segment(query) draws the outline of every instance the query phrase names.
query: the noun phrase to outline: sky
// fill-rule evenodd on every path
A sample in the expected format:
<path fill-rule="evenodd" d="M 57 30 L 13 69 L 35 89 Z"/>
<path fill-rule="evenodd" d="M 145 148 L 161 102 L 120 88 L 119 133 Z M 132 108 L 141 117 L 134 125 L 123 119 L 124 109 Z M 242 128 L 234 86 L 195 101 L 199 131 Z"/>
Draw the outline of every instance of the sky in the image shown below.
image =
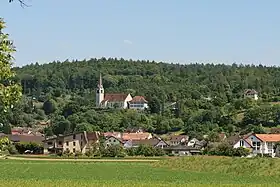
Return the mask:
<path fill-rule="evenodd" d="M 237 0 L 233 1 L 215 0 L 115 0 L 26 0 L 30 7 L 24 9 L 16 2 L 11 4 L 6 0 L 0 0 L 0 17 L 4 18 L 7 24 L 5 32 L 9 34 L 17 49 L 15 65 L 20 66 L 36 62 L 40 64 L 60 60 L 84 59 L 106 57 L 113 57 L 129 59 L 151 60 L 178 63 L 223 63 L 228 64 L 237 63 L 249 64 L 280 65 L 280 0 L 265 1 L 261 0 Z"/>

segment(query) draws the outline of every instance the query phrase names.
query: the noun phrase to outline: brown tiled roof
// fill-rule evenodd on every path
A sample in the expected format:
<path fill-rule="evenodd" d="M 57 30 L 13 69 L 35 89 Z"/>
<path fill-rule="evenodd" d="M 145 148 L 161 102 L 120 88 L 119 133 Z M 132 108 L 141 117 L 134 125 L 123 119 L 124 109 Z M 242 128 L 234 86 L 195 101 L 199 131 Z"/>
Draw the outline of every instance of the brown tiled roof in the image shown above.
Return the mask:
<path fill-rule="evenodd" d="M 231 145 L 233 145 L 237 143 L 240 139 L 241 139 L 243 138 L 239 135 L 233 135 L 235 136 L 230 136 L 227 138 L 227 142 Z"/>
<path fill-rule="evenodd" d="M 184 137 L 186 140 L 187 141 L 189 137 L 186 135 L 175 135 L 170 137 L 170 141 L 181 141 Z"/>
<path fill-rule="evenodd" d="M 99 139 L 98 133 L 96 132 L 89 132 L 91 133 L 87 133 L 87 139 L 90 140 L 94 140 L 95 141 Z"/>
<path fill-rule="evenodd" d="M 21 142 L 30 143 L 28 142 L 37 143 L 42 143 L 44 139 L 44 137 L 43 136 L 29 135 L 10 135 L 8 136 L 10 140 L 10 141 L 15 142 Z"/>
<path fill-rule="evenodd" d="M 127 99 L 128 94 L 117 93 L 115 94 L 105 94 L 105 97 L 103 101 L 101 102 L 104 103 L 107 101 L 112 102 L 116 102 L 125 101 L 126 97 Z"/>
<path fill-rule="evenodd" d="M 142 102 L 147 103 L 148 101 L 142 96 L 137 96 L 133 97 L 134 98 L 130 101 L 128 102 L 132 103 L 137 102 Z"/>
<path fill-rule="evenodd" d="M 150 135 L 150 133 L 123 133 L 122 135 L 122 139 L 125 140 L 139 140 L 148 139 Z"/>
<path fill-rule="evenodd" d="M 133 140 L 132 143 L 133 146 L 142 145 L 147 145 L 156 146 L 160 141 L 159 139 L 153 138 L 151 139 L 137 140 Z"/>

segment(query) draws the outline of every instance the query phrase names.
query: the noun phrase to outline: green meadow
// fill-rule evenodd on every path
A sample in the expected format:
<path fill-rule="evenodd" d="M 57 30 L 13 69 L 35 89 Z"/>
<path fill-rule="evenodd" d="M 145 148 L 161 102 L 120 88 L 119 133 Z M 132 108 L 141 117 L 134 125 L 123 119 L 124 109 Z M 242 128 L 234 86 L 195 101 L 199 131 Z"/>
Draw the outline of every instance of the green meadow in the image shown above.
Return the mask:
<path fill-rule="evenodd" d="M 108 161 L 104 162 L 84 161 L 61 161 L 9 160 L 0 160 L 0 174 L 1 172 L 0 186 L 10 187 L 19 186 L 25 187 L 62 186 L 69 186 L 73 187 L 84 186 L 99 186 L 134 187 L 166 186 L 212 187 L 221 187 L 225 186 L 232 187 L 253 187 L 260 186 L 275 187 L 279 186 L 280 180 L 280 160 L 276 159 L 238 159 L 218 157 L 189 157 L 185 158 L 177 158 L 167 159 L 156 162 L 131 162 L 127 161 L 121 162 L 112 162 Z"/>

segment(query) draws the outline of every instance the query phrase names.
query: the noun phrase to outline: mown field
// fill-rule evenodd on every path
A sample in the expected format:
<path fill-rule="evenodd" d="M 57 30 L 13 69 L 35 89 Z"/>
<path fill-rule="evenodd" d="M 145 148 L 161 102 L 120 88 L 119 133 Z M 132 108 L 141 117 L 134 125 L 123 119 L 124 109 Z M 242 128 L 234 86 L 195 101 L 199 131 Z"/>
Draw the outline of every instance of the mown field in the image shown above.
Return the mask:
<path fill-rule="evenodd" d="M 0 160 L 0 174 L 1 172 L 0 186 L 10 187 L 19 186 L 23 187 L 64 186 L 69 186 L 74 187 L 83 186 L 99 186 L 134 187 L 166 186 L 171 187 L 175 186 L 200 187 L 221 187 L 225 186 L 232 187 L 255 187 L 257 186 L 278 187 L 280 182 L 279 171 L 275 173 L 264 171 L 277 170 L 280 166 L 280 160 L 276 159 L 238 159 L 226 158 L 204 157 L 190 157 L 181 159 L 168 159 L 156 162 L 112 162 L 68 161 L 70 162 L 52 161 L 2 160 Z M 258 167 L 264 170 L 263 172 L 256 174 L 256 172 L 262 171 Z M 245 165 L 237 167 L 241 162 Z M 254 165 L 248 168 L 249 163 Z"/>

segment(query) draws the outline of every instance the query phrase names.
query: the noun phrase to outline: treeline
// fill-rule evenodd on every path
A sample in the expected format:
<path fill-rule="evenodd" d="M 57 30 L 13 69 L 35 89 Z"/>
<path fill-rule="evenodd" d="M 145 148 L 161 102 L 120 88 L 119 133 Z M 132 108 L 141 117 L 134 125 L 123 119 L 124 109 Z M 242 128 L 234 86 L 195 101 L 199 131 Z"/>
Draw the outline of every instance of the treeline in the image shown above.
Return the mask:
<path fill-rule="evenodd" d="M 206 134 L 214 133 L 213 138 L 220 132 L 234 133 L 239 132 L 255 131 L 259 132 L 264 131 L 264 127 L 279 126 L 278 114 L 278 105 L 272 106 L 270 102 L 279 102 L 280 74 L 280 68 L 274 67 L 239 65 L 189 64 L 190 65 L 158 63 L 151 61 L 137 61 L 109 58 L 76 61 L 54 62 L 47 64 L 39 65 L 38 63 L 25 66 L 21 68 L 15 68 L 17 75 L 17 80 L 22 83 L 24 96 L 21 103 L 14 107 L 5 118 L 1 118 L 3 124 L 11 124 L 15 126 L 34 126 L 36 122 L 51 119 L 52 126 L 44 131 L 48 134 L 63 134 L 75 131 L 85 130 L 92 131 L 96 130 L 105 131 L 123 131 L 129 127 L 141 127 L 150 132 L 158 134 L 181 130 L 192 136 L 201 137 Z M 100 110 L 95 108 L 95 90 L 99 76 L 102 72 L 105 93 L 122 92 L 145 96 L 149 102 L 150 109 L 143 112 L 138 112 L 126 110 Z M 257 90 L 261 99 L 257 101 L 243 98 L 243 91 L 249 88 Z"/>

